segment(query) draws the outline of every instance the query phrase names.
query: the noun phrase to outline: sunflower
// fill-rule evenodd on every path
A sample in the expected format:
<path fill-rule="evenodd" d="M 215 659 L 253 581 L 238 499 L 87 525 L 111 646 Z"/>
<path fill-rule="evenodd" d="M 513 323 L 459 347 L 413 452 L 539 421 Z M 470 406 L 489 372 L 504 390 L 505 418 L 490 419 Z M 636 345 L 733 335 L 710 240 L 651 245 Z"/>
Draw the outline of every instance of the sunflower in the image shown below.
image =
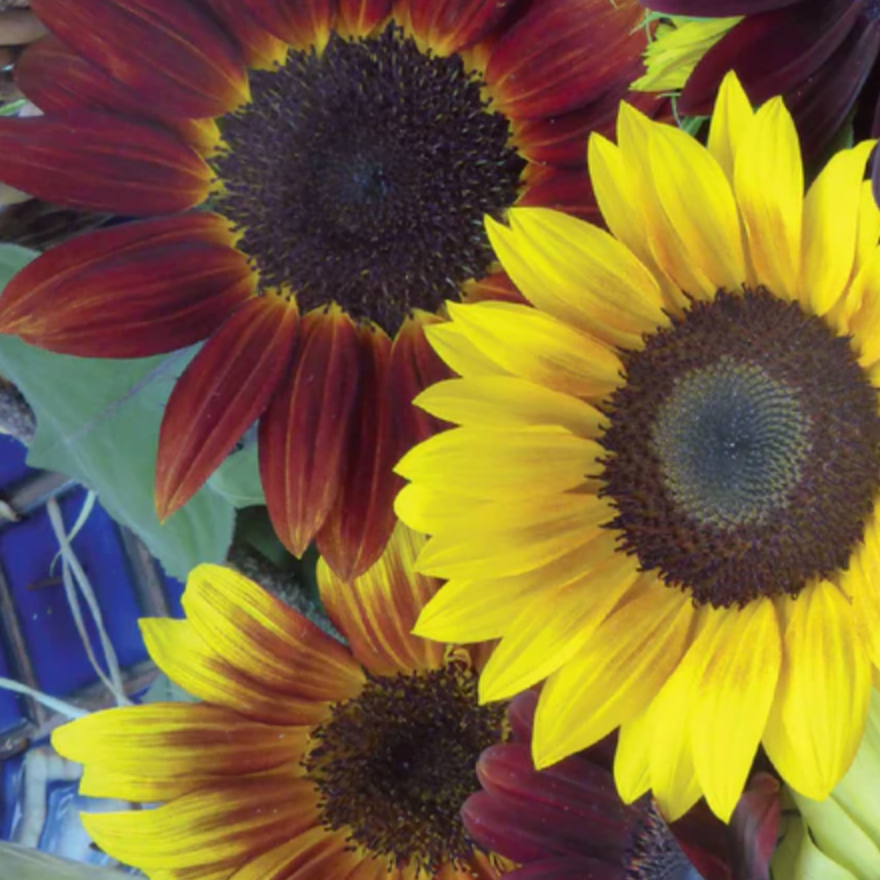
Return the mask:
<path fill-rule="evenodd" d="M 309 878 L 487 880 L 497 875 L 489 856 L 475 847 L 461 824 L 459 810 L 466 797 L 479 788 L 474 766 L 482 750 L 504 737 L 503 706 L 478 706 L 475 673 L 486 653 L 480 645 L 468 649 L 425 642 L 409 633 L 419 611 L 437 584 L 412 572 L 412 561 L 422 541 L 399 524 L 381 560 L 353 584 L 340 581 L 325 565 L 319 568 L 320 595 L 333 622 L 348 641 L 349 649 L 241 575 L 219 566 L 203 565 L 191 572 L 183 597 L 186 620 L 147 619 L 140 622 L 149 653 L 165 674 L 203 702 L 143 705 L 99 712 L 55 730 L 52 743 L 62 755 L 84 764 L 82 794 L 161 804 L 157 808 L 84 815 L 83 822 L 96 843 L 112 856 L 145 872 L 153 880 L 256 880 Z"/>
<path fill-rule="evenodd" d="M 700 18 L 688 24 L 685 36 L 670 28 L 651 49 L 646 59 L 649 74 L 634 87 L 647 89 L 666 88 L 675 81 L 674 68 L 679 67 L 681 92 L 677 109 L 687 116 L 708 116 L 724 75 L 733 69 L 752 99 L 759 103 L 781 94 L 795 121 L 808 163 L 825 155 L 858 106 L 855 122 L 857 139 L 880 134 L 880 6 L 873 0 L 642 0 L 643 4 L 659 12 Z"/>
<path fill-rule="evenodd" d="M 71 242 L 32 264 L 7 287 L 0 308 L 0 330 L 59 353 L 102 357 L 138 357 L 164 353 L 207 340 L 172 392 L 162 425 L 156 476 L 156 510 L 165 519 L 192 496 L 257 419 L 261 479 L 273 523 L 289 550 L 299 556 L 313 539 L 337 573 L 354 578 L 376 561 L 394 526 L 392 465 L 409 446 L 438 430 L 436 420 L 408 408 L 416 392 L 447 374 L 421 332 L 443 301 L 466 286 L 475 299 L 514 295 L 495 267 L 481 219 L 487 213 L 500 218 L 512 204 L 550 205 L 590 214 L 596 207 L 582 167 L 585 133 L 612 125 L 617 102 L 638 70 L 645 36 L 635 28 L 642 14 L 636 0 L 303 0 L 85 0 L 75 3 L 35 0 L 33 6 L 54 35 L 24 55 L 16 75 L 21 89 L 47 113 L 41 120 L 0 120 L 1 180 L 54 202 L 143 219 Z"/>
<path fill-rule="evenodd" d="M 401 519 L 431 536 L 418 560 L 419 571 L 449 580 L 421 614 L 416 632 L 430 639 L 501 639 L 480 678 L 482 700 L 504 699 L 544 679 L 533 744 L 536 767 L 549 766 L 621 727 L 614 775 L 627 803 L 650 788 L 671 821 L 704 796 L 724 821 L 735 807 L 760 743 L 788 784 L 809 798 L 824 799 L 846 771 L 864 731 L 873 665 L 880 664 L 880 523 L 875 510 L 880 486 L 880 333 L 880 215 L 863 175 L 873 141 L 835 155 L 804 196 L 802 163 L 792 118 L 778 97 L 754 112 L 734 74 L 722 86 L 707 145 L 621 104 L 616 145 L 595 134 L 589 143 L 589 167 L 608 231 L 545 209 L 513 209 L 509 227 L 486 220 L 497 256 L 534 309 L 511 303 L 450 304 L 451 323 L 428 330 L 432 343 L 461 378 L 443 381 L 420 395 L 418 405 L 458 426 L 411 449 L 397 468 L 411 482 L 396 499 Z"/>
<path fill-rule="evenodd" d="M 587 751 L 567 758 L 551 769 L 536 772 L 529 753 L 537 695 L 532 689 L 516 697 L 509 706 L 508 717 L 514 741 L 490 746 L 481 756 L 476 768 L 483 790 L 470 796 L 462 808 L 463 823 L 472 837 L 488 849 L 522 865 L 507 876 L 512 880 L 679 880 L 693 876 L 693 868 L 647 795 L 629 807 L 622 804 L 615 791 L 611 771 L 614 744 L 612 736 Z M 719 865 L 720 870 L 700 872 L 704 880 L 729 880 L 730 875 Z"/>

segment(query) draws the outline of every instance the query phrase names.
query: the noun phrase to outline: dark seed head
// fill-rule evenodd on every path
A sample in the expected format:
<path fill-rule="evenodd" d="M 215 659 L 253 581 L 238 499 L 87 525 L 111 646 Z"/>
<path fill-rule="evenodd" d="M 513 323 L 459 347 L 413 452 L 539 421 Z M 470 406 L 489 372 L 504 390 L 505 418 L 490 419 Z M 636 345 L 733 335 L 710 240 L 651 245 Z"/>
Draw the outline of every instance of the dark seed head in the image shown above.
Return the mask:
<path fill-rule="evenodd" d="M 490 110 L 482 96 L 480 77 L 466 71 L 459 56 L 439 57 L 423 52 L 392 23 L 377 37 L 348 41 L 334 34 L 323 52 L 291 52 L 285 66 L 251 74 L 252 103 L 220 121 L 226 148 L 212 163 L 225 189 L 217 207 L 244 232 L 239 247 L 253 260 L 264 286 L 290 286 L 304 310 L 334 299 L 355 316 L 373 319 L 392 334 L 412 307 L 435 310 L 465 279 L 483 276 L 494 259 L 482 226 L 485 213 L 497 217 L 516 200 L 525 163 L 510 145 L 508 119 Z"/>
<path fill-rule="evenodd" d="M 623 548 L 637 555 L 644 569 L 658 569 L 665 583 L 689 590 L 697 603 L 723 607 L 743 605 L 760 596 L 795 595 L 813 578 L 826 577 L 846 568 L 880 488 L 880 420 L 877 393 L 859 365 L 849 340 L 835 335 L 825 322 L 761 288 L 738 295 L 720 292 L 711 303 L 694 303 L 683 317 L 646 338 L 644 350 L 624 353 L 625 383 L 608 401 L 609 426 L 601 442 L 610 453 L 604 464 L 604 492 L 619 511 L 611 526 L 620 531 Z"/>
<path fill-rule="evenodd" d="M 459 814 L 465 799 L 480 788 L 475 768 L 482 750 L 503 740 L 504 705 L 478 706 L 476 674 L 470 669 L 454 663 L 439 670 L 372 679 L 358 697 L 334 706 L 331 718 L 314 733 L 317 744 L 306 759 L 306 769 L 321 794 L 320 806 L 326 827 L 346 830 L 352 843 L 364 846 L 376 856 L 387 858 L 389 866 L 414 865 L 430 876 L 445 864 L 462 865 L 474 852 L 474 845 L 466 833 Z"/>

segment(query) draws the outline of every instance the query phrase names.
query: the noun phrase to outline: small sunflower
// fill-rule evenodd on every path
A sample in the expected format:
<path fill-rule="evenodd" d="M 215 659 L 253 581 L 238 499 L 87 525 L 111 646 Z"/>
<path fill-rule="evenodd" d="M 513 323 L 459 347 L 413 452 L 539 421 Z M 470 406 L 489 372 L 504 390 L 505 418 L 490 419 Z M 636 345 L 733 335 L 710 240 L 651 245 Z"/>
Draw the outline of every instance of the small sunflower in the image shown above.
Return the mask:
<path fill-rule="evenodd" d="M 411 482 L 396 499 L 401 519 L 431 536 L 418 561 L 419 571 L 449 580 L 423 611 L 415 632 L 430 638 L 463 641 L 502 638 L 480 678 L 482 700 L 505 699 L 544 679 L 533 744 L 537 767 L 547 767 L 621 727 L 615 774 L 627 802 L 651 788 L 668 818 L 677 818 L 704 794 L 714 812 L 727 821 L 737 802 L 760 744 L 790 786 L 815 800 L 826 797 L 848 768 L 864 731 L 873 666 L 880 664 L 880 419 L 877 388 L 880 377 L 880 215 L 863 175 L 873 141 L 836 154 L 805 195 L 797 133 L 779 97 L 754 111 L 734 74 L 723 83 L 707 146 L 622 104 L 615 145 L 598 135 L 589 140 L 589 166 L 600 207 L 611 232 L 543 208 L 510 212 L 510 227 L 486 220 L 497 256 L 534 309 L 511 303 L 450 304 L 451 323 L 428 330 L 436 349 L 462 378 L 442 382 L 420 395 L 419 406 L 459 426 L 422 443 L 402 459 L 397 470 Z"/>
<path fill-rule="evenodd" d="M 855 117 L 857 139 L 880 135 L 880 5 L 874 0 L 640 0 L 646 8 L 675 16 L 695 16 L 696 21 L 680 22 L 684 31 L 668 28 L 646 54 L 647 75 L 633 85 L 649 91 L 683 87 L 677 106 L 682 115 L 708 116 L 724 76 L 733 69 L 754 102 L 761 103 L 775 95 L 782 95 L 800 133 L 805 160 L 810 164 L 825 155 L 844 125 Z"/>
<path fill-rule="evenodd" d="M 439 428 L 433 419 L 408 408 L 416 392 L 447 374 L 421 332 L 445 299 L 463 290 L 476 299 L 513 295 L 497 269 L 482 225 L 483 214 L 501 217 L 512 204 L 553 206 L 589 214 L 596 209 L 582 166 L 586 132 L 612 125 L 617 103 L 638 71 L 644 42 L 637 0 L 199 0 L 36 0 L 32 5 L 54 35 L 25 54 L 17 71 L 18 85 L 47 115 L 37 120 L 0 120 L 0 180 L 57 203 L 143 219 L 72 242 L 37 260 L 8 285 L 0 305 L 0 330 L 56 352 L 94 357 L 139 357 L 167 352 L 208 340 L 178 381 L 168 404 L 159 441 L 155 504 L 162 519 L 181 507 L 216 469 L 250 425 L 259 420 L 260 472 L 272 521 L 282 541 L 298 556 L 315 538 L 324 557 L 344 577 L 355 577 L 376 561 L 394 526 L 392 465 L 406 449 Z"/>
<path fill-rule="evenodd" d="M 488 855 L 475 847 L 460 821 L 459 810 L 466 797 L 479 788 L 474 766 L 482 750 L 504 738 L 504 708 L 478 706 L 475 683 L 484 645 L 467 649 L 430 643 L 409 634 L 418 613 L 437 584 L 412 572 L 412 562 L 422 540 L 399 525 L 381 560 L 353 584 L 340 581 L 323 565 L 319 570 L 320 593 L 331 618 L 348 641 L 349 649 L 244 577 L 223 567 L 204 565 L 191 572 L 183 598 L 186 620 L 146 619 L 140 623 L 150 655 L 170 678 L 204 702 L 143 705 L 99 712 L 55 730 L 52 743 L 63 756 L 85 764 L 81 793 L 160 805 L 154 808 L 82 816 L 87 829 L 102 850 L 158 880 L 296 880 L 300 878 L 490 880 L 498 874 Z"/>

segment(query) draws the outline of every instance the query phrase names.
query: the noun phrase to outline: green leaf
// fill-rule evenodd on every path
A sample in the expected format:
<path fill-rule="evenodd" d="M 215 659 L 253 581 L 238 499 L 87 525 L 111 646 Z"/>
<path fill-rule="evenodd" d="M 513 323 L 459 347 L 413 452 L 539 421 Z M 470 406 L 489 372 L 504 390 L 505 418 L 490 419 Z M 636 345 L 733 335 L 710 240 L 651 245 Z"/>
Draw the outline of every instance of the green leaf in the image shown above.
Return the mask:
<path fill-rule="evenodd" d="M 120 872 L 96 866 L 74 862 L 34 850 L 23 848 L 10 843 L 0 842 L 0 877 L 18 880 L 120 880 Z"/>
<path fill-rule="evenodd" d="M 229 456 L 221 467 L 209 478 L 208 485 L 236 508 L 241 508 L 265 504 L 265 498 L 260 479 L 256 444 L 252 443 L 245 448 Z"/>
<path fill-rule="evenodd" d="M 27 345 L 15 337 L 0 336 L 0 372 L 18 387 L 37 415 L 37 432 L 28 454 L 29 465 L 65 473 L 96 491 L 106 512 L 138 535 L 171 575 L 181 579 L 199 562 L 223 562 L 231 540 L 235 514 L 231 504 L 207 486 L 182 509 L 160 525 L 154 509 L 153 490 L 159 430 L 164 407 L 176 379 L 194 354 L 194 349 L 166 356 L 129 360 L 90 359 L 55 354 Z M 13 274 L 36 255 L 24 249 L 0 244 L 0 290 Z"/>

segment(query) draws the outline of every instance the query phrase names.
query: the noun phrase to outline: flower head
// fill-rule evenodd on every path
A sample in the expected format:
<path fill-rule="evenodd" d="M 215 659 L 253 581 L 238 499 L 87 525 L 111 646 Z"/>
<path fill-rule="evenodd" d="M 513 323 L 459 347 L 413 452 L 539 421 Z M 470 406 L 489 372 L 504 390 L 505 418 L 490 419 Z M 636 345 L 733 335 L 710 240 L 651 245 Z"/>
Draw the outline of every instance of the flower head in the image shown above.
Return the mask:
<path fill-rule="evenodd" d="M 250 581 L 228 569 L 204 564 L 191 573 L 184 596 L 185 620 L 148 619 L 141 622 L 148 650 L 160 668 L 202 702 L 142 705 L 100 712 L 55 730 L 52 743 L 62 755 L 84 763 L 83 794 L 160 804 L 150 809 L 84 815 L 86 827 L 99 846 L 114 857 L 143 871 L 153 880 L 258 880 L 313 877 L 468 880 L 498 876 L 486 853 L 475 846 L 458 817 L 461 804 L 478 786 L 474 767 L 481 751 L 504 738 L 503 707 L 478 706 L 475 675 L 486 655 L 482 645 L 467 649 L 430 643 L 410 635 L 411 625 L 437 584 L 411 570 L 421 540 L 400 525 L 380 561 L 353 583 L 343 583 L 324 566 L 319 571 L 320 592 L 331 619 L 348 641 L 349 649 Z"/>
<path fill-rule="evenodd" d="M 297 556 L 315 539 L 328 563 L 345 578 L 363 573 L 378 558 L 393 528 L 394 460 L 440 427 L 433 418 L 408 409 L 415 393 L 448 373 L 422 337 L 444 299 L 466 290 L 470 298 L 518 298 L 497 268 L 481 221 L 485 213 L 501 218 L 511 205 L 551 205 L 586 214 L 595 212 L 593 195 L 581 170 L 585 133 L 611 124 L 616 103 L 636 73 L 642 40 L 637 1 L 577 0 L 310 0 L 87 0 L 74 4 L 35 0 L 33 7 L 54 34 L 24 55 L 16 73 L 21 89 L 47 113 L 37 120 L 0 120 L 1 180 L 56 203 L 142 219 L 72 241 L 33 263 L 6 287 L 0 309 L 0 330 L 56 352 L 97 357 L 141 357 L 204 342 L 171 394 L 160 435 L 156 481 L 156 506 L 163 519 L 187 502 L 258 419 L 260 471 L 271 518 L 282 541 Z"/>
<path fill-rule="evenodd" d="M 707 145 L 621 105 L 617 146 L 595 135 L 588 150 L 592 179 L 609 232 L 548 210 L 512 210 L 509 228 L 489 219 L 490 238 L 505 269 L 534 308 L 506 303 L 450 305 L 451 323 L 428 331 L 436 350 L 463 378 L 442 382 L 420 395 L 419 406 L 459 427 L 429 439 L 404 457 L 397 470 L 411 481 L 396 500 L 400 518 L 432 536 L 417 560 L 421 571 L 450 580 L 422 612 L 415 632 L 433 639 L 501 639 L 480 678 L 482 700 L 505 699 L 546 678 L 537 711 L 533 749 L 538 768 L 553 764 L 621 727 L 614 775 L 627 802 L 652 789 L 667 818 L 676 819 L 704 794 L 714 812 L 727 821 L 737 803 L 760 744 L 790 786 L 816 800 L 826 797 L 851 763 L 865 726 L 872 667 L 880 663 L 880 525 L 876 510 L 880 481 L 880 334 L 880 214 L 863 179 L 872 141 L 836 155 L 805 194 L 797 137 L 791 117 L 778 97 L 754 112 L 734 75 L 724 80 Z"/>

